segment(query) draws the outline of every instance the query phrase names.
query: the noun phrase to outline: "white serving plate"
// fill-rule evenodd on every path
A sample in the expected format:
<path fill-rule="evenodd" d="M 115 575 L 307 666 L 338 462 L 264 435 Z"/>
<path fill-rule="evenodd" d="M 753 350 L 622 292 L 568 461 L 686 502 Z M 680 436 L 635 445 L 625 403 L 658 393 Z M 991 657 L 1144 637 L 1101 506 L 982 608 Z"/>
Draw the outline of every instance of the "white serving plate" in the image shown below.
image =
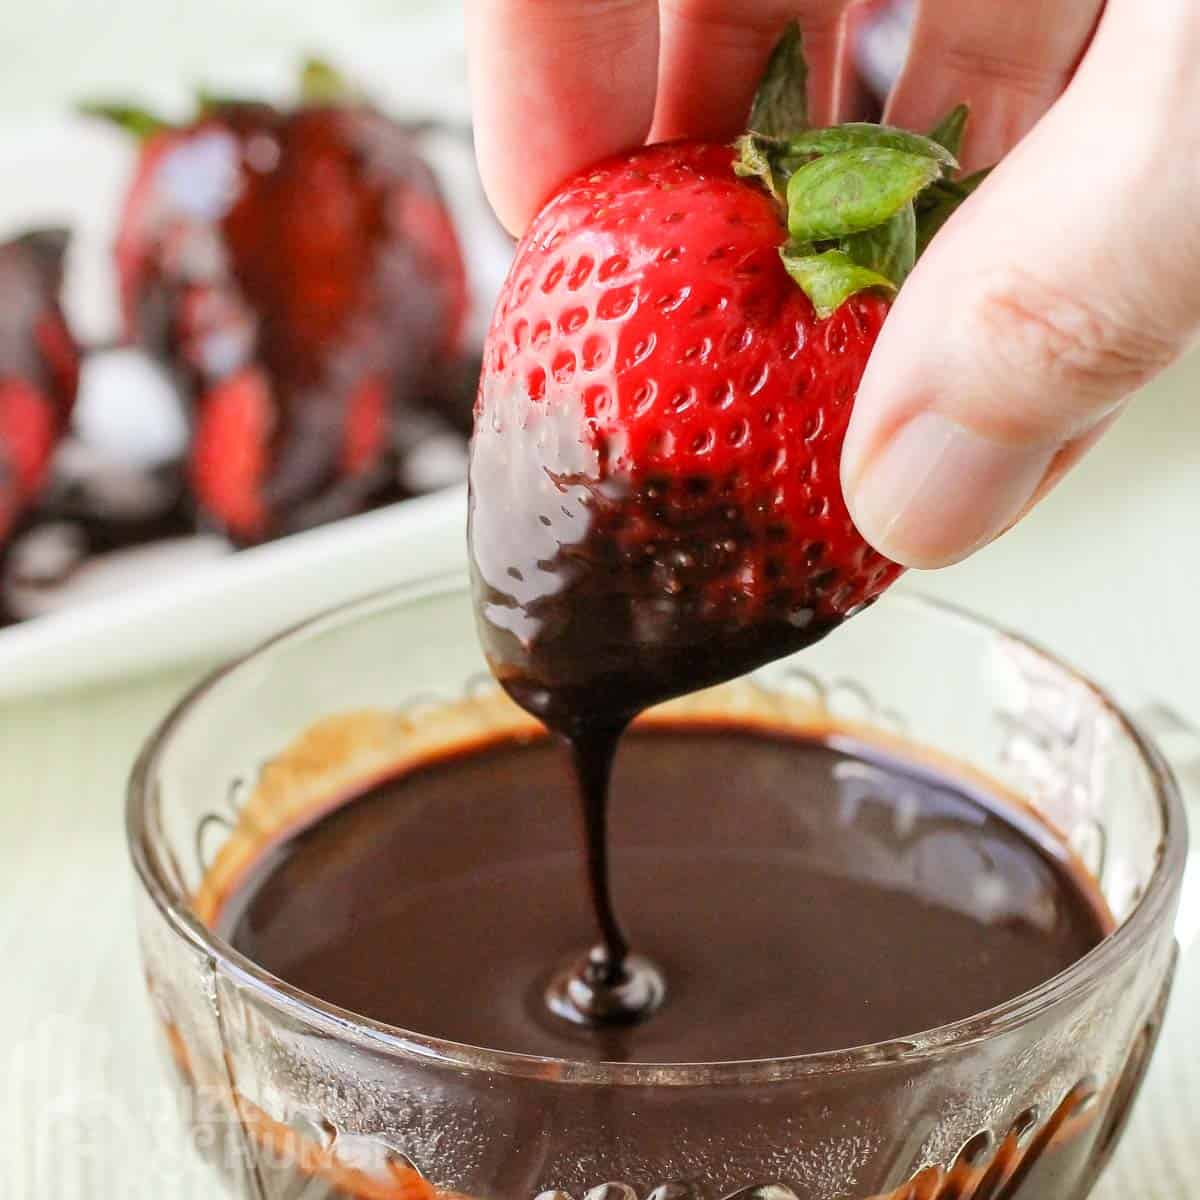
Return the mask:
<path fill-rule="evenodd" d="M 211 561 L 202 560 L 172 577 L 162 577 L 0 631 L 0 702 L 54 689 L 89 685 L 120 677 L 126 678 L 171 664 L 223 657 L 240 651 L 271 634 L 321 610 L 411 578 L 457 567 L 465 561 L 465 491 L 459 488 L 397 504 Z"/>

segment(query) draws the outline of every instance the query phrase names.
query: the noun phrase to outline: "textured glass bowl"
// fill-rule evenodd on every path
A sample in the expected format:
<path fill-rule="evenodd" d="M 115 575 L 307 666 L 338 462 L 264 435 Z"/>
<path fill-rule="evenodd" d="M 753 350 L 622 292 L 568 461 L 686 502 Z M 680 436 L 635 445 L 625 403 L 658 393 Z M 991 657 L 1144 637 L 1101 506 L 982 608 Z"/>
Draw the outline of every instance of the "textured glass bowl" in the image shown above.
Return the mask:
<path fill-rule="evenodd" d="M 805 1200 L 1074 1200 L 1087 1194 L 1118 1138 L 1156 1037 L 1178 950 L 1173 926 L 1184 877 L 1187 831 L 1179 787 L 1161 755 L 1104 692 L 1026 641 L 960 613 L 896 592 L 818 646 L 736 683 L 675 706 L 904 743 L 983 775 L 1034 807 L 1092 871 L 1120 925 L 1096 950 L 1048 983 L 987 1013 L 899 1042 L 770 1061 L 673 1065 L 611 1065 L 536 1058 L 453 1044 L 363 1019 L 289 987 L 232 949 L 205 922 L 254 846 L 429 749 L 528 722 L 492 685 L 477 647 L 466 582 L 455 578 L 430 581 L 342 608 L 279 638 L 205 682 L 171 714 L 145 750 L 132 777 L 128 819 L 146 975 L 197 1148 L 218 1165 L 235 1195 L 254 1199 L 428 1197 L 438 1193 L 525 1200 L 550 1189 L 601 1200 L 697 1195 L 711 1198 L 770 1184 Z M 639 1138 L 639 1126 L 651 1119 L 672 1136 Z M 952 972 L 930 985 L 954 987 Z"/>

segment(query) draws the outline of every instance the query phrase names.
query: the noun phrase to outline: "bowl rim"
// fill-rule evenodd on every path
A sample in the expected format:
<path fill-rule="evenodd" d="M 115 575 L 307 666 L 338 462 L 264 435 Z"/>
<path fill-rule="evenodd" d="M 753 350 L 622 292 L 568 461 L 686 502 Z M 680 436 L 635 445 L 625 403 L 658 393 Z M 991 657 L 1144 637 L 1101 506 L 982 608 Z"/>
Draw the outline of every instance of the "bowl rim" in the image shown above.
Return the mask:
<path fill-rule="evenodd" d="M 850 1072 L 916 1062 L 1003 1035 L 1036 1019 L 1050 1008 L 1099 985 L 1158 926 L 1180 889 L 1187 856 L 1187 824 L 1179 787 L 1167 761 L 1124 708 L 1098 683 L 1031 639 L 957 605 L 906 587 L 890 590 L 878 605 L 915 607 L 940 619 L 1000 638 L 1025 650 L 1087 690 L 1132 744 L 1152 780 L 1163 821 L 1163 833 L 1153 873 L 1130 915 L 1090 952 L 1042 984 L 986 1011 L 912 1036 L 862 1046 L 774 1058 L 715 1062 L 663 1063 L 590 1062 L 477 1047 L 408 1030 L 358 1015 L 295 987 L 256 964 L 193 915 L 187 897 L 176 888 L 152 839 L 158 765 L 176 732 L 198 706 L 241 672 L 255 669 L 278 648 L 343 623 L 439 595 L 462 594 L 469 585 L 463 569 L 429 575 L 336 606 L 293 625 L 207 674 L 176 703 L 145 743 L 129 776 L 126 805 L 126 841 L 138 882 L 171 931 L 207 959 L 211 969 L 310 1027 L 378 1053 L 461 1070 L 537 1079 L 550 1083 L 582 1083 L 607 1086 L 736 1086 Z"/>

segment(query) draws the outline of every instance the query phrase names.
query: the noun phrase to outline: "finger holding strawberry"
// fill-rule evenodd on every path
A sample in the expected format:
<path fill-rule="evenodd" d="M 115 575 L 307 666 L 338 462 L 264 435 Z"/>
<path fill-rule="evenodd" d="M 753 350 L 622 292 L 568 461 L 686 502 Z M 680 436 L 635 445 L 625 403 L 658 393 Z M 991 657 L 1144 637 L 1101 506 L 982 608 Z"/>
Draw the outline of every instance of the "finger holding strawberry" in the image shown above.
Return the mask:
<path fill-rule="evenodd" d="M 487 342 L 472 445 L 470 542 L 480 631 L 492 667 L 519 702 L 560 730 L 601 707 L 619 724 L 652 703 L 741 674 L 818 639 L 880 595 L 902 571 L 867 545 L 850 520 L 838 478 L 841 449 L 859 381 L 892 301 L 923 245 L 978 181 L 957 181 L 955 150 L 966 116 L 957 110 L 932 138 L 867 123 L 809 129 L 804 101 L 806 72 L 799 30 L 791 29 L 773 55 L 745 134 L 735 146 L 673 141 L 612 158 L 569 180 L 535 218 L 518 248 Z"/>

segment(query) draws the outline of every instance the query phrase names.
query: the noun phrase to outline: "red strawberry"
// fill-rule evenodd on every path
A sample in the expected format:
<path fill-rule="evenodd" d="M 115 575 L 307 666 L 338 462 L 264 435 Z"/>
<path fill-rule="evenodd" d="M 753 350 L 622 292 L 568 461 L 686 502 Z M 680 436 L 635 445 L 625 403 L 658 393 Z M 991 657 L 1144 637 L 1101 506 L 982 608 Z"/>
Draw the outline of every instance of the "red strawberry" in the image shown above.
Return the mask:
<path fill-rule="evenodd" d="M 123 212 L 115 253 L 128 335 L 178 364 L 197 400 L 198 420 L 207 433 L 203 465 L 193 463 L 193 479 L 209 478 L 214 462 L 213 430 L 236 428 L 203 412 L 216 394 L 227 404 L 224 383 L 257 371 L 270 397 L 272 437 L 251 453 L 263 456 L 256 487 L 260 519 L 247 523 L 244 511 L 214 506 L 213 497 L 225 490 L 201 488 L 196 495 L 205 513 L 241 540 L 255 540 L 360 508 L 388 465 L 393 411 L 417 403 L 457 350 L 467 305 L 465 272 L 454 229 L 435 181 L 407 130 L 349 94 L 325 71 L 309 65 L 305 103 L 286 112 L 264 104 L 209 100 L 197 121 L 180 128 L 163 128 L 127 108 L 106 112 L 149 134 Z M 242 460 L 252 451 L 230 448 Z"/>
<path fill-rule="evenodd" d="M 840 452 L 856 390 L 894 292 L 915 258 L 917 201 L 930 220 L 943 219 L 958 186 L 947 179 L 954 156 L 930 139 L 873 125 L 807 131 L 792 80 L 804 77 L 798 32 L 792 31 L 777 51 L 752 116 L 753 131 L 736 148 L 689 142 L 653 146 L 600 164 L 567 182 L 535 219 L 520 244 L 489 335 L 476 411 L 471 467 L 471 546 L 482 641 L 494 669 L 520 702 L 561 729 L 602 714 L 620 723 L 647 704 L 733 676 L 817 639 L 877 597 L 901 572 L 864 542 L 852 524 L 839 485 Z"/>
<path fill-rule="evenodd" d="M 348 402 L 346 423 L 340 457 L 341 469 L 347 476 L 354 477 L 369 469 L 387 430 L 387 399 L 382 381 L 368 378 L 360 382 Z"/>
<path fill-rule="evenodd" d="M 37 496 L 45 482 L 55 448 L 68 423 L 78 386 L 79 355 L 58 303 L 67 238 L 61 231 L 38 231 L 0 246 L 0 546 L 4 542 L 16 521 Z"/>
<path fill-rule="evenodd" d="M 189 464 L 189 477 L 193 494 L 207 513 L 218 514 L 226 531 L 239 542 L 253 543 L 281 529 L 272 523 L 272 513 L 288 512 L 288 529 L 311 526 L 362 507 L 376 485 L 380 448 L 388 435 L 387 390 L 380 379 L 361 379 L 346 401 L 340 444 L 313 428 L 279 448 L 280 411 L 269 380 L 261 368 L 249 367 L 223 380 L 203 396 L 198 405 Z M 309 484 L 314 468 L 330 472 L 328 480 L 313 497 Z M 315 464 L 304 456 L 305 449 L 320 448 Z"/>
<path fill-rule="evenodd" d="M 194 493 L 207 510 L 218 513 L 233 536 L 252 542 L 262 536 L 267 514 L 262 492 L 269 461 L 269 448 L 275 417 L 268 384 L 261 371 L 247 368 L 216 385 L 205 397 L 199 412 L 190 461 L 191 481 Z"/>

